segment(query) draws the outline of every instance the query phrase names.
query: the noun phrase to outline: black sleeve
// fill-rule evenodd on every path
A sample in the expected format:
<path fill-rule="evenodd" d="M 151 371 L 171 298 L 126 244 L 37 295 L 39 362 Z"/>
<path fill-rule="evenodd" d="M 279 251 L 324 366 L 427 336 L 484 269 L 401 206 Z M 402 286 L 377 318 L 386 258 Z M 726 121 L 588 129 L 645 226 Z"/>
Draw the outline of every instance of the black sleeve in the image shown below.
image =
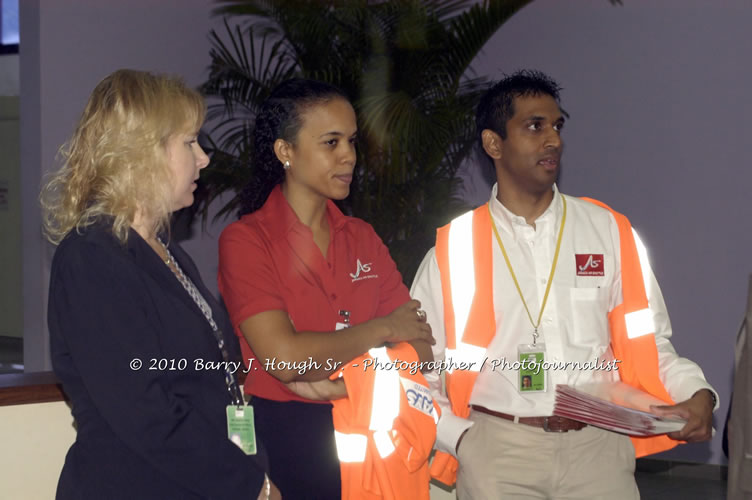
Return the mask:
<path fill-rule="evenodd" d="M 111 249 L 79 240 L 78 244 L 59 249 L 54 261 L 50 290 L 50 329 L 63 339 L 72 362 L 93 405 L 118 438 L 129 448 L 166 477 L 205 498 L 255 498 L 263 485 L 264 472 L 255 466 L 253 458 L 247 456 L 227 438 L 226 431 L 210 421 L 184 397 L 174 395 L 164 372 L 148 370 L 146 364 L 151 357 L 163 357 L 156 323 L 147 294 L 147 285 L 135 263 Z M 136 357 L 145 363 L 141 370 L 131 370 L 129 364 Z"/>

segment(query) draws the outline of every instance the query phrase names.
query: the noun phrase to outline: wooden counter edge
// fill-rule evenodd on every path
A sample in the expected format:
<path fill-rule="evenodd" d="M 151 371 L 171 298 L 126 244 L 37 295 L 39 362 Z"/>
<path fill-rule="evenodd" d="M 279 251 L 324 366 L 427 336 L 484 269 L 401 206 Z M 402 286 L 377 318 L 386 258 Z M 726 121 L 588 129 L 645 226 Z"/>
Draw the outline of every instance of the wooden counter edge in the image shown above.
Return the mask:
<path fill-rule="evenodd" d="M 64 401 L 67 399 L 60 384 L 52 372 L 36 372 L 38 373 L 6 374 L 0 375 L 0 406 L 4 406 Z"/>

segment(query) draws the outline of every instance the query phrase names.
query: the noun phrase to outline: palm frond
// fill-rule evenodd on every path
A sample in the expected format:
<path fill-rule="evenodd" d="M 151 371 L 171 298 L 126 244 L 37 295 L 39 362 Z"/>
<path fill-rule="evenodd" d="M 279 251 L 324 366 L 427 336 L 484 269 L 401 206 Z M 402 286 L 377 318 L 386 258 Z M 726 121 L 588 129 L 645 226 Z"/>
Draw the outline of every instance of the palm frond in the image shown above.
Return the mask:
<path fill-rule="evenodd" d="M 212 44 L 210 55 L 212 59 L 208 79 L 200 89 L 206 96 L 218 98 L 221 102 L 214 102 L 209 105 L 207 118 L 215 124 L 211 132 L 218 136 L 218 142 L 223 149 L 230 149 L 241 140 L 248 137 L 247 131 L 248 123 L 253 121 L 258 108 L 276 84 L 294 75 L 298 68 L 295 60 L 289 56 L 286 40 L 278 38 L 267 32 L 257 35 L 251 26 L 244 31 L 238 26 L 231 28 L 225 19 L 225 32 L 223 37 L 213 30 L 209 33 Z"/>
<path fill-rule="evenodd" d="M 500 26 L 505 22 L 517 11 L 533 0 L 486 0 L 481 4 L 474 5 L 466 11 L 454 17 L 450 22 L 450 29 L 452 36 L 448 38 L 445 48 L 446 54 L 445 62 L 448 74 L 453 75 L 453 79 L 458 80 L 465 74 L 471 63 Z"/>

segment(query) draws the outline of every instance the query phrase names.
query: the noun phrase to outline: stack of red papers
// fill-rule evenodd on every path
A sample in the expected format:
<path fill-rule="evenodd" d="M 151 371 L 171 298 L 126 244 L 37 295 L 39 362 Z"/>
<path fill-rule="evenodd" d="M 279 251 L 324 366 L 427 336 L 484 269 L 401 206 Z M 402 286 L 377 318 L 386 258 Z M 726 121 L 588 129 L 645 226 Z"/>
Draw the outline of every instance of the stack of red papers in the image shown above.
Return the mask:
<path fill-rule="evenodd" d="M 666 403 L 647 393 L 621 382 L 599 382 L 572 387 L 567 385 L 557 385 L 555 402 L 554 415 L 565 417 L 609 430 L 629 435 L 640 436 L 648 436 L 668 433 L 680 430 L 687 422 L 679 417 L 661 417 L 651 412 L 650 405 L 666 405 Z"/>

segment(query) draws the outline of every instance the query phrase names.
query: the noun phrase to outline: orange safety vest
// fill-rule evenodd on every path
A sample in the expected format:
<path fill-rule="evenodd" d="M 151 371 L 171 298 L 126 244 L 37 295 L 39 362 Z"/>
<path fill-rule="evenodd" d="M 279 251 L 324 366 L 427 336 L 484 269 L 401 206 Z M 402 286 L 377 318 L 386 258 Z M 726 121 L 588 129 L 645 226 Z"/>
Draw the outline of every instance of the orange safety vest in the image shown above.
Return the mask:
<path fill-rule="evenodd" d="M 331 378 L 343 377 L 349 397 L 332 401 L 336 443 L 341 468 L 342 496 L 344 500 L 376 499 L 393 500 L 404 499 L 429 500 L 430 477 L 428 459 L 434 444 L 439 413 L 438 405 L 434 402 L 420 369 L 418 355 L 408 343 L 400 343 L 393 347 L 374 348 L 351 362 Z"/>
<path fill-rule="evenodd" d="M 447 349 L 447 358 L 456 356 L 460 359 L 482 360 L 485 350 L 496 333 L 496 325 L 493 302 L 492 265 L 492 223 L 487 204 L 463 215 L 437 230 L 436 257 L 441 276 Z M 611 337 L 611 346 L 615 358 L 621 360 L 618 372 L 622 381 L 649 393 L 670 404 L 674 404 L 659 378 L 658 355 L 651 314 L 648 305 L 639 254 L 628 218 L 595 199 L 583 199 L 609 210 L 616 220 L 620 238 L 621 269 L 623 302 L 608 314 Z M 478 371 L 456 369 L 445 373 L 446 390 L 454 414 L 466 419 L 470 412 L 469 402 Z M 469 290 L 457 290 L 452 294 L 452 276 L 456 276 L 450 265 L 450 252 L 459 252 L 472 238 L 472 259 L 459 257 L 452 260 L 452 266 L 462 265 L 462 260 L 474 262 L 474 287 L 471 302 L 462 298 L 470 296 Z M 430 468 L 432 477 L 450 486 L 455 483 L 458 464 L 456 459 L 448 453 L 437 452 Z M 665 451 L 677 445 L 677 441 L 663 435 L 650 437 L 631 437 L 637 457 Z M 461 303 L 459 312 L 455 304 L 459 298 Z M 458 328 L 462 334 L 458 342 L 456 334 Z"/>

